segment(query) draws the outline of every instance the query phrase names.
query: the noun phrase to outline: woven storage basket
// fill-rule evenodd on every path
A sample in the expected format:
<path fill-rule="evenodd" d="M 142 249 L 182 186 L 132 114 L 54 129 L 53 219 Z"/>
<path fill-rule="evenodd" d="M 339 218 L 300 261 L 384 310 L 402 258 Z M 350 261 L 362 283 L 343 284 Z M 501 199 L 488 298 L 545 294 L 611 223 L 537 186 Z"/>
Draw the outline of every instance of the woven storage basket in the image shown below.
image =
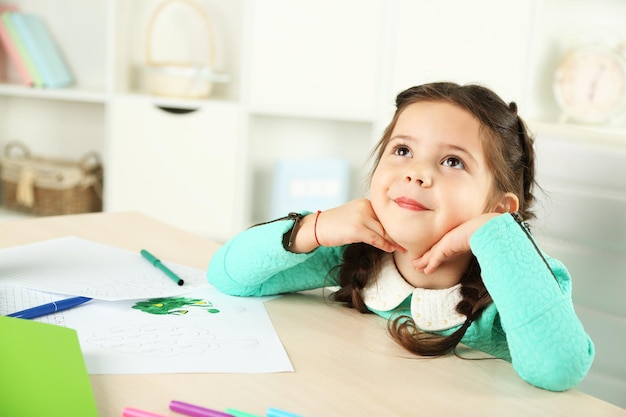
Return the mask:
<path fill-rule="evenodd" d="M 10 142 L 5 147 L 1 170 L 1 175 L 3 192 L 3 204 L 7 208 L 44 216 L 93 212 L 102 210 L 102 197 L 103 171 L 99 156 L 94 152 L 90 152 L 78 161 L 73 161 L 32 156 L 28 147 L 19 142 Z"/>
<path fill-rule="evenodd" d="M 182 98 L 206 98 L 211 94 L 214 82 L 224 82 L 228 80 L 224 75 L 213 72 L 216 64 L 216 56 L 215 35 L 212 24 L 205 10 L 198 4 L 190 0 L 166 0 L 160 4 L 152 15 L 149 22 L 145 42 L 145 62 L 144 77 L 148 92 L 155 95 Z M 208 49 L 205 63 L 193 62 L 158 62 L 153 58 L 152 45 L 155 24 L 158 18 L 166 8 L 175 3 L 180 3 L 187 6 L 201 17 L 206 33 L 208 41 Z"/>

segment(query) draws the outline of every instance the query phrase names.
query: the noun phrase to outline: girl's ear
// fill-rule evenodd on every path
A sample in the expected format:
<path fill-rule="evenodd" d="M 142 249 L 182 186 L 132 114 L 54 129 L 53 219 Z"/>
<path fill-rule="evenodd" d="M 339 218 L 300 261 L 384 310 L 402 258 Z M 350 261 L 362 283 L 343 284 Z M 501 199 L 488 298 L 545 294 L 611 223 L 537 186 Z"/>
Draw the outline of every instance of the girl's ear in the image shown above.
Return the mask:
<path fill-rule="evenodd" d="M 519 208 L 519 200 L 517 196 L 510 192 L 506 192 L 499 201 L 494 207 L 493 211 L 497 213 L 507 213 L 507 212 L 511 213 L 516 212 Z"/>

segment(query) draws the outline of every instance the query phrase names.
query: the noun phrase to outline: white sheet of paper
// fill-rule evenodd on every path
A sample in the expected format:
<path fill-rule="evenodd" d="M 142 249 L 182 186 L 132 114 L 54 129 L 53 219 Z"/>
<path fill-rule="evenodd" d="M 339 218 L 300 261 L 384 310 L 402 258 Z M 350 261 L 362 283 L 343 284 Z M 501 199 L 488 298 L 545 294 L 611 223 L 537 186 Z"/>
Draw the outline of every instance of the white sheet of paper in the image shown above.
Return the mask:
<path fill-rule="evenodd" d="M 16 285 L 48 292 L 88 297 L 104 300 L 124 300 L 178 295 L 209 287 L 203 271 L 163 260 L 163 264 L 171 269 L 185 281 L 184 285 L 180 286 L 145 259 L 138 253 L 76 237 L 65 237 L 0 250 L 0 283 Z"/>
<path fill-rule="evenodd" d="M 253 373 L 292 372 L 293 367 L 274 329 L 263 303 L 272 297 L 256 298 L 229 297 L 209 285 L 207 289 L 180 296 L 168 297 L 160 302 L 142 303 L 144 310 L 132 307 L 145 300 L 102 301 L 94 300 L 72 309 L 35 319 L 72 328 L 77 331 L 88 372 L 92 374 L 206 373 Z M 34 290 L 0 284 L 0 314 L 6 314 L 63 298 L 63 295 L 46 293 Z M 153 314 L 143 310 L 156 312 L 169 314 Z"/>
<path fill-rule="evenodd" d="M 262 299 L 234 297 L 223 294 L 216 289 L 210 288 L 206 290 L 143 304 L 156 314 L 133 308 L 135 301 L 93 301 L 80 312 L 78 308 L 64 312 L 66 325 L 77 330 L 89 374 L 176 373 L 217 372 L 226 373 L 260 373 L 294 371 L 292 366 L 267 314 Z"/>

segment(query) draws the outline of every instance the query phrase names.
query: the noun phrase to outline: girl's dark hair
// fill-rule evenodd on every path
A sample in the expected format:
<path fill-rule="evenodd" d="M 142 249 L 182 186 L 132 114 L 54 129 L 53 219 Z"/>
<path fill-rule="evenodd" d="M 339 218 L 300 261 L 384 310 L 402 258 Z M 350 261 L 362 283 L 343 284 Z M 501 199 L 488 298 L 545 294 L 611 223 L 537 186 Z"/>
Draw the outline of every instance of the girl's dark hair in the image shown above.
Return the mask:
<path fill-rule="evenodd" d="M 522 119 L 518 116 L 516 103 L 508 104 L 488 88 L 477 85 L 460 85 L 448 82 L 439 82 L 412 87 L 400 93 L 396 99 L 396 110 L 393 118 L 372 153 L 374 160 L 370 178 L 377 166 L 387 145 L 400 114 L 410 104 L 423 101 L 447 102 L 456 105 L 472 114 L 480 123 L 480 135 L 487 162 L 494 175 L 494 186 L 488 202 L 495 202 L 506 192 L 514 193 L 519 199 L 519 215 L 526 220 L 535 217 L 530 208 L 534 200 L 533 189 L 535 184 L 533 139 Z M 427 356 L 436 356 L 446 354 L 455 348 L 471 324 L 492 301 L 482 281 L 478 261 L 473 257 L 470 266 L 460 281 L 462 299 L 456 307 L 457 312 L 467 317 L 465 323 L 453 333 L 447 336 L 441 336 L 420 331 L 410 317 L 401 316 L 389 321 L 388 327 L 391 335 L 401 346 L 414 353 Z M 333 299 L 364 313 L 369 312 L 360 292 L 379 272 L 384 252 L 370 245 L 359 243 L 350 245 L 345 250 L 343 260 L 338 271 L 340 289 L 332 295 Z"/>

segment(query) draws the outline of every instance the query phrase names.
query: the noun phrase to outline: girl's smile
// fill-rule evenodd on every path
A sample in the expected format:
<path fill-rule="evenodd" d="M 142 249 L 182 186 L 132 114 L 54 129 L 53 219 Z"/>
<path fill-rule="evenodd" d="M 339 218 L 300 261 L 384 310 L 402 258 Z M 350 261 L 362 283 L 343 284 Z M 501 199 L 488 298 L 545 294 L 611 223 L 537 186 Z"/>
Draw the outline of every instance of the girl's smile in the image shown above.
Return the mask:
<path fill-rule="evenodd" d="M 395 199 L 396 204 L 400 207 L 410 210 L 417 211 L 422 211 L 429 210 L 428 208 L 416 201 L 410 198 L 406 197 L 400 197 Z"/>

